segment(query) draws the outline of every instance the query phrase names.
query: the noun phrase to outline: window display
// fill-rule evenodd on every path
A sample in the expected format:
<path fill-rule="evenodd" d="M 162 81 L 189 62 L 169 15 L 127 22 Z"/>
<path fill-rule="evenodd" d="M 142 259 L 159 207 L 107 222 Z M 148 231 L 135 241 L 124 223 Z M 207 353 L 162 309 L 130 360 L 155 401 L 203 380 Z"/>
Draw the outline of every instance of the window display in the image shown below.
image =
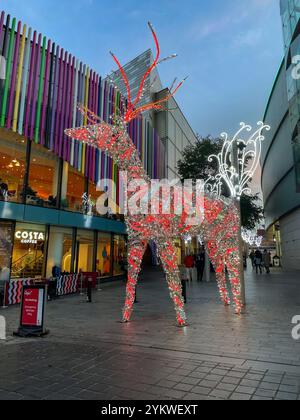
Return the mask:
<path fill-rule="evenodd" d="M 100 232 L 98 232 L 97 253 L 97 255 L 96 268 L 99 273 L 101 277 L 107 277 L 111 276 L 111 235 Z"/>
<path fill-rule="evenodd" d="M 115 235 L 114 238 L 114 254 L 113 275 L 116 276 L 125 274 L 127 262 L 126 259 L 126 244 L 124 236 L 119 235 Z"/>
<path fill-rule="evenodd" d="M 71 265 L 72 263 L 72 253 L 73 233 L 72 229 L 51 226 L 50 229 L 48 246 L 47 269 L 47 277 L 58 277 L 62 273 L 71 273 L 72 269 Z"/>
<path fill-rule="evenodd" d="M 76 240 L 76 272 L 92 272 L 93 270 L 94 243 L 94 232 L 86 230 L 78 230 Z"/>
<path fill-rule="evenodd" d="M 8 222 L 1 222 L 0 225 L 0 284 L 5 281 L 9 281 L 10 277 L 11 256 L 13 239 L 13 224 Z"/>
<path fill-rule="evenodd" d="M 32 205 L 51 207 L 57 207 L 57 203 L 59 172 L 59 159 L 54 154 L 43 147 L 32 142 L 31 147 L 31 153 L 29 174 L 28 183 L 26 190 L 26 203 Z"/>
<path fill-rule="evenodd" d="M 68 165 L 67 179 L 66 194 L 62 194 L 61 204 L 61 208 L 67 210 L 77 212 L 83 212 L 83 200 L 82 198 L 87 189 L 86 180 L 85 176 L 81 173 L 75 170 L 72 166 Z M 65 189 L 63 185 L 62 190 Z M 64 178 L 62 182 L 65 182 Z"/>
<path fill-rule="evenodd" d="M 23 198 L 23 187 L 26 168 L 26 140 L 22 138 L 18 137 L 18 140 L 14 137 L 8 138 L 3 138 L 4 134 L 1 133 L 0 145 L 1 149 L 0 164 L 0 201 L 22 202 Z"/>

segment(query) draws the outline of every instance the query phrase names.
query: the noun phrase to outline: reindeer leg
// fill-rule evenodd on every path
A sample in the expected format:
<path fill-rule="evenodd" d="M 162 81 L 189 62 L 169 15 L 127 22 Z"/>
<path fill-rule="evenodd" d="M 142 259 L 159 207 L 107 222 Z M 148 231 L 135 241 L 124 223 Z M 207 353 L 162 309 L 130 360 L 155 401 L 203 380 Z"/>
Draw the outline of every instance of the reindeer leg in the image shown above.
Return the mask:
<path fill-rule="evenodd" d="M 239 255 L 239 251 L 238 247 L 227 249 L 226 254 L 226 263 L 228 271 L 231 287 L 235 309 L 236 314 L 240 315 L 243 308 L 243 305 L 241 295 L 241 286 L 239 276 L 239 270 L 238 266 L 237 261 L 239 261 L 240 256 Z"/>
<path fill-rule="evenodd" d="M 212 241 L 208 242 L 208 252 L 216 273 L 216 278 L 220 293 L 221 299 L 225 306 L 230 305 L 230 299 L 226 281 L 225 266 L 225 259 L 221 253 L 219 252 L 218 247 L 220 247 L 220 243 L 218 245 Z"/>
<path fill-rule="evenodd" d="M 182 294 L 182 288 L 180 276 L 177 263 L 177 258 L 176 251 L 174 246 L 171 242 L 162 240 L 157 243 L 158 250 L 162 263 L 166 276 L 171 298 L 174 303 L 177 320 L 179 326 L 186 326 L 186 317 L 184 309 L 184 302 Z"/>
<path fill-rule="evenodd" d="M 146 249 L 147 244 L 145 241 L 137 240 L 132 240 L 128 242 L 128 276 L 126 288 L 126 296 L 125 305 L 123 311 L 123 322 L 129 322 L 131 317 L 132 312 L 135 299 L 136 287 L 138 279 L 139 274 L 141 270 L 141 266 L 143 257 Z"/>

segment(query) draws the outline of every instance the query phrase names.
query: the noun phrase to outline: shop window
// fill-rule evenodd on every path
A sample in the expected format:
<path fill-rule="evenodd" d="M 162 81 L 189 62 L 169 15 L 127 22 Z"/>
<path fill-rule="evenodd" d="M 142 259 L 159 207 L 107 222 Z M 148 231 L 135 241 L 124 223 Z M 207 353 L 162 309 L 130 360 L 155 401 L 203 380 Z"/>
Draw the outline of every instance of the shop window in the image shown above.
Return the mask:
<path fill-rule="evenodd" d="M 57 207 L 57 198 L 59 175 L 59 159 L 50 151 L 43 147 L 32 142 L 31 147 L 31 152 L 28 185 L 26 189 L 26 204 L 48 207 Z"/>
<path fill-rule="evenodd" d="M 0 162 L 0 201 L 23 202 L 23 188 L 26 169 L 26 140 L 16 135 L 11 134 L 1 133 L 0 142 L 1 151 Z"/>
<path fill-rule="evenodd" d="M 10 274 L 11 258 L 13 238 L 13 227 L 12 223 L 1 222 L 0 225 L 0 288 L 2 282 L 10 280 Z"/>
<path fill-rule="evenodd" d="M 123 275 L 125 272 L 126 258 L 126 244 L 124 236 L 119 235 L 115 235 L 114 238 L 114 257 L 113 270 L 113 274 L 114 276 Z"/>
<path fill-rule="evenodd" d="M 86 180 L 85 176 L 81 173 L 75 170 L 72 166 L 68 165 L 66 172 L 66 176 L 63 177 L 62 186 L 62 191 L 67 190 L 64 192 L 62 192 L 61 207 L 63 209 L 75 212 L 83 212 L 84 208 L 83 207 L 83 195 L 87 189 Z M 63 184 L 66 183 L 66 185 Z"/>
<path fill-rule="evenodd" d="M 96 268 L 100 275 L 100 277 L 107 277 L 111 276 L 111 236 L 112 235 L 99 232 L 98 235 L 97 249 L 97 253 Z"/>
<path fill-rule="evenodd" d="M 44 261 L 45 253 L 45 239 L 46 231 L 45 226 L 21 223 L 17 223 L 15 228 L 14 243 L 12 263 L 12 278 L 34 278 L 43 276 Z"/>
<path fill-rule="evenodd" d="M 67 274 L 72 272 L 72 255 L 73 233 L 72 229 L 57 227 L 50 227 L 50 229 L 48 244 L 47 271 L 47 277 L 58 277 L 62 274 Z"/>
<path fill-rule="evenodd" d="M 94 244 L 94 232 L 86 230 L 78 230 L 76 240 L 76 272 L 92 272 L 93 270 Z"/>

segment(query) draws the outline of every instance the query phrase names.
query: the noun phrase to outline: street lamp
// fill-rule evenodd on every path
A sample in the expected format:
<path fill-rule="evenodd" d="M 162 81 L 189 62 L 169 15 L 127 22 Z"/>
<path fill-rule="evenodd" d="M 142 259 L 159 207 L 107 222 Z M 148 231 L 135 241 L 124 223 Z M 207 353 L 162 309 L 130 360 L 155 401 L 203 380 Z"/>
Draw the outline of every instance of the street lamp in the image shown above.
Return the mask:
<path fill-rule="evenodd" d="M 251 182 L 260 162 L 262 147 L 262 142 L 265 138 L 262 133 L 264 130 L 269 131 L 271 127 L 261 122 L 257 122 L 258 128 L 254 131 L 251 126 L 241 122 L 240 128 L 232 138 L 225 132 L 220 135 L 224 140 L 221 152 L 217 155 L 211 155 L 208 160 L 211 162 L 215 159 L 218 164 L 218 170 L 216 175 L 210 176 L 206 183 L 207 190 L 217 196 L 217 198 L 221 198 L 222 194 L 223 188 L 227 187 L 229 191 L 229 195 L 235 202 L 239 212 L 241 214 L 240 200 L 243 194 L 251 194 L 251 189 L 248 184 Z M 239 228 L 240 272 L 241 295 L 243 304 L 246 305 L 243 257 L 242 227 L 240 222 Z"/>

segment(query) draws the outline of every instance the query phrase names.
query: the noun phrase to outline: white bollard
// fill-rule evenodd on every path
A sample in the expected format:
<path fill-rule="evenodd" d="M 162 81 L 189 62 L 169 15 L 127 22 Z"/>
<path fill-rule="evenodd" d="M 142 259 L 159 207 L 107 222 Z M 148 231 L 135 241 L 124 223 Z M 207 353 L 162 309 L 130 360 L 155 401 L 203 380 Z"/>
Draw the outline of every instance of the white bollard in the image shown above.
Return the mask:
<path fill-rule="evenodd" d="M 6 321 L 5 317 L 1 316 L 0 317 L 0 340 L 6 340 Z"/>

